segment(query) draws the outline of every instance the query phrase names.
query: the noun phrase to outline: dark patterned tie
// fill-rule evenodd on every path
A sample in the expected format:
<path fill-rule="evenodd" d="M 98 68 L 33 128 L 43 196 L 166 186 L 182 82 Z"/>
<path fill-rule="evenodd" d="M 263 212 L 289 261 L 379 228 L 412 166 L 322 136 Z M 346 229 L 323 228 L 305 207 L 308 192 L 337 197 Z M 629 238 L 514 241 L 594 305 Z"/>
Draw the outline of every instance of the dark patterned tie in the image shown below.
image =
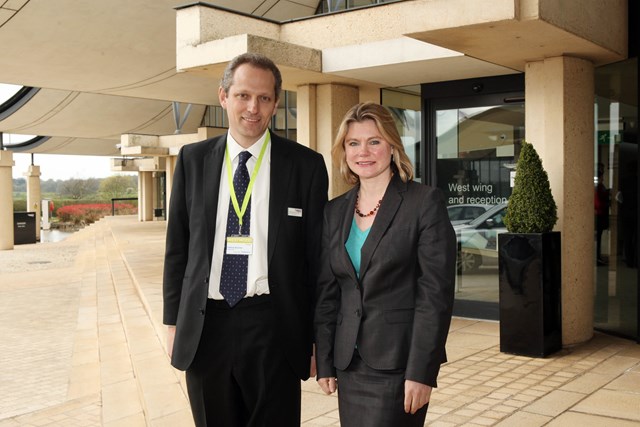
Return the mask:
<path fill-rule="evenodd" d="M 248 268 L 248 255 L 239 255 L 227 254 L 227 244 L 225 238 L 225 245 L 221 273 L 220 292 L 231 307 L 235 306 L 240 300 L 244 298 L 246 291 Z M 233 178 L 233 184 L 238 204 L 241 208 L 249 184 L 250 178 L 246 165 L 247 160 L 252 156 L 248 151 L 242 151 L 239 155 L 239 162 Z M 232 202 L 230 201 L 229 205 L 226 236 L 239 235 L 239 221 Z M 242 230 L 241 234 L 247 237 L 250 233 L 250 218 L 251 204 L 250 200 L 243 218 Z"/>

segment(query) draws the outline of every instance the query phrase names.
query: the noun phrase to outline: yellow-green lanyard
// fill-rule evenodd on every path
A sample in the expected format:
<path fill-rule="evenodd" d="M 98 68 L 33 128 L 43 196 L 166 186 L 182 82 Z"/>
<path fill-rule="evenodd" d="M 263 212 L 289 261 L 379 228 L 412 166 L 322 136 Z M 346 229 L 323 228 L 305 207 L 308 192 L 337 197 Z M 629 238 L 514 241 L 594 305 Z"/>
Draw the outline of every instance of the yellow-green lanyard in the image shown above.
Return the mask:
<path fill-rule="evenodd" d="M 242 203 L 242 207 L 240 208 L 233 184 L 232 170 L 230 157 L 228 147 L 226 147 L 225 151 L 228 181 L 230 195 L 234 210 L 239 220 L 239 227 L 241 231 L 243 221 L 243 217 L 246 211 L 256 177 L 262 162 L 266 148 L 270 141 L 270 134 L 267 129 L 266 137 L 262 147 L 256 164 L 251 175 L 249 184 Z"/>

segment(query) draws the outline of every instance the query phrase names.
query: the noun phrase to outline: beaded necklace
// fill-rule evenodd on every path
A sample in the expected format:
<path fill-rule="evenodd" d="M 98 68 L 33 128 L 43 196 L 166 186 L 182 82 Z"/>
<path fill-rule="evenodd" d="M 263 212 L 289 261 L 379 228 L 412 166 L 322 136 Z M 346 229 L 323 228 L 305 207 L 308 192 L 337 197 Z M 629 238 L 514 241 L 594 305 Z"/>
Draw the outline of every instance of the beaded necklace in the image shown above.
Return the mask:
<path fill-rule="evenodd" d="M 358 207 L 359 199 L 359 194 L 358 194 L 356 199 L 355 208 L 355 212 L 359 217 L 363 218 L 368 217 L 373 215 L 377 212 L 380 207 L 382 200 L 379 200 L 377 204 L 374 209 L 369 212 L 369 213 L 365 214 L 360 211 Z"/>

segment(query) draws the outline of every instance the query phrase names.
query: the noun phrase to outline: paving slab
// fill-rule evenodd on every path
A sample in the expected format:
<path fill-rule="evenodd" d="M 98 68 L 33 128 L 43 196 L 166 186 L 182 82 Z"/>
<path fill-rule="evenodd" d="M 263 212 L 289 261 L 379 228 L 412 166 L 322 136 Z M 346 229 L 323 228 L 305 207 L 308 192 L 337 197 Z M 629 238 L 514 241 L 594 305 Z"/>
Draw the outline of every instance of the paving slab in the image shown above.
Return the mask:
<path fill-rule="evenodd" d="M 162 323 L 162 302 L 161 281 L 166 223 L 159 221 L 140 223 L 133 215 L 106 218 L 72 235 L 64 241 L 22 245 L 13 251 L 0 251 L 0 352 L 0 427 L 29 426 L 192 426 L 183 373 L 171 368 L 165 347 L 166 330 Z M 499 353 L 499 323 L 454 317 L 447 347 L 449 362 L 442 367 L 438 387 L 433 393 L 425 425 L 446 426 L 629 425 L 640 424 L 640 346 L 630 341 L 598 333 L 588 342 L 561 351 L 547 358 L 531 358 Z M 315 381 L 302 382 L 302 427 L 340 426 L 336 397 L 324 395 Z"/>

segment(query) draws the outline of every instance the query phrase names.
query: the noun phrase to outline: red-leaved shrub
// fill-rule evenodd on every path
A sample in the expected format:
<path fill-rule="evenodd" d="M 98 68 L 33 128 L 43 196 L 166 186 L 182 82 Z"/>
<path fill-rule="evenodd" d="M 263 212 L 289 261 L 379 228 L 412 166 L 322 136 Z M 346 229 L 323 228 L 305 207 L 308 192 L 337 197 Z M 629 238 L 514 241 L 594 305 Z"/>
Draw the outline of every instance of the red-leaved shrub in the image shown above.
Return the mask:
<path fill-rule="evenodd" d="M 77 205 L 69 205 L 61 207 L 56 210 L 56 214 L 60 221 L 72 223 L 76 225 L 90 224 L 105 216 L 111 215 L 112 208 L 110 204 L 79 204 Z M 137 208 L 131 204 L 121 203 L 116 203 L 114 207 L 118 214 L 133 214 L 137 213 Z"/>

